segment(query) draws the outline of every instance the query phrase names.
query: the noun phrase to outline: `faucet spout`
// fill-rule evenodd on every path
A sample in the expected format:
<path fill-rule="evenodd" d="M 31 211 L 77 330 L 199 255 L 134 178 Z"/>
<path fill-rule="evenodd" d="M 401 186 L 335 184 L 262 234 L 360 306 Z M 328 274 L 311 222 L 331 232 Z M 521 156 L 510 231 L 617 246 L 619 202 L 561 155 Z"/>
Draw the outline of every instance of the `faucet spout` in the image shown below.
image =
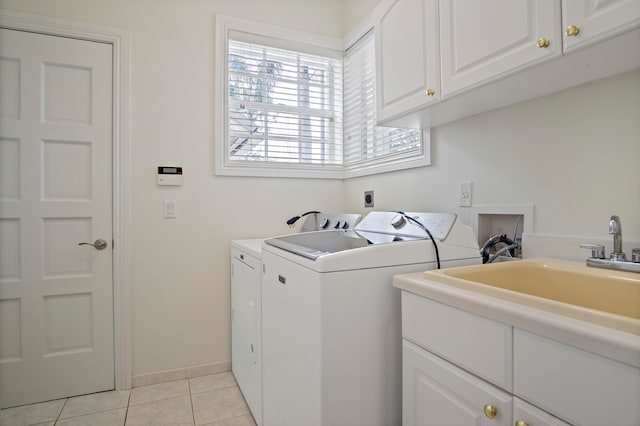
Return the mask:
<path fill-rule="evenodd" d="M 614 214 L 610 219 L 609 226 L 609 234 L 613 236 L 613 250 L 610 256 L 610 260 L 622 261 L 626 261 L 626 257 L 624 252 L 622 250 L 622 234 L 620 218 Z"/>

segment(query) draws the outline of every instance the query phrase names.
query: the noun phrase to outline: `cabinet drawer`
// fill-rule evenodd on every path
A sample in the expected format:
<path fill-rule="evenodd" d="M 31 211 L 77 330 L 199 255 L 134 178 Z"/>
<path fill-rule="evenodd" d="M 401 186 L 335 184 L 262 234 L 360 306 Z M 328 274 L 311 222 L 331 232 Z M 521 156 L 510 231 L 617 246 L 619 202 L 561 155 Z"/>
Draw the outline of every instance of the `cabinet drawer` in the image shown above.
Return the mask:
<path fill-rule="evenodd" d="M 640 425 L 640 369 L 515 328 L 514 335 L 514 393 L 537 406 L 573 424 L 586 426 L 617 425 Z"/>
<path fill-rule="evenodd" d="M 507 390 L 512 390 L 512 370 L 513 366 L 512 347 L 512 327 L 408 292 L 402 291 L 402 331 L 403 337 L 471 372 Z"/>

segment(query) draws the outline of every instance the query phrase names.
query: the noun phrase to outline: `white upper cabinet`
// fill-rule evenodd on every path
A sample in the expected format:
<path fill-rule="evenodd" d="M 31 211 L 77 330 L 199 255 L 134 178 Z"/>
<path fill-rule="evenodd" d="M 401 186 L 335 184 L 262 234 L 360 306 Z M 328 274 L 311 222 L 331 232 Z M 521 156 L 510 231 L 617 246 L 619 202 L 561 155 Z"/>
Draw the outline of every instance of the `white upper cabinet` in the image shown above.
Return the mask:
<path fill-rule="evenodd" d="M 525 67 L 562 55 L 561 10 L 559 2 L 544 0 L 440 0 L 440 24 L 442 71 L 442 87 L 444 96 L 496 79 Z"/>
<path fill-rule="evenodd" d="M 378 123 L 383 126 L 425 128 L 443 124 L 632 70 L 640 67 L 640 0 L 382 0 L 375 11 L 377 116 Z"/>
<path fill-rule="evenodd" d="M 564 51 L 568 52 L 615 36 L 640 26 L 640 0 L 563 0 L 563 9 L 562 14 L 564 33 Z"/>
<path fill-rule="evenodd" d="M 375 10 L 376 73 L 376 96 L 378 120 L 386 119 L 437 101 L 440 97 L 440 75 L 437 0 L 383 0 Z"/>

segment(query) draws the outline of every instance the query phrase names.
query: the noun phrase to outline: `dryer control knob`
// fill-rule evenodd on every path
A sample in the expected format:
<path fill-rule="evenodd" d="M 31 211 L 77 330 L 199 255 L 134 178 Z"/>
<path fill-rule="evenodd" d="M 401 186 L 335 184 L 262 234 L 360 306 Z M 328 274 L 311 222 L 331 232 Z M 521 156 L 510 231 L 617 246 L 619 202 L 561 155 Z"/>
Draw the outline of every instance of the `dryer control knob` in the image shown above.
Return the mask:
<path fill-rule="evenodd" d="M 349 225 L 347 221 L 346 220 L 342 226 L 342 229 L 346 229 L 345 230 L 349 228 Z"/>
<path fill-rule="evenodd" d="M 334 229 L 339 229 L 341 225 L 340 226 L 340 222 L 339 219 L 336 223 L 336 226 L 335 224 Z"/>
<path fill-rule="evenodd" d="M 329 225 L 330 223 L 329 219 L 325 218 L 322 223 L 321 226 L 322 229 L 326 229 Z"/>
<path fill-rule="evenodd" d="M 406 220 L 404 216 L 405 215 L 399 214 L 398 215 L 394 217 L 391 221 L 391 225 L 396 229 L 400 228 L 406 224 Z"/>

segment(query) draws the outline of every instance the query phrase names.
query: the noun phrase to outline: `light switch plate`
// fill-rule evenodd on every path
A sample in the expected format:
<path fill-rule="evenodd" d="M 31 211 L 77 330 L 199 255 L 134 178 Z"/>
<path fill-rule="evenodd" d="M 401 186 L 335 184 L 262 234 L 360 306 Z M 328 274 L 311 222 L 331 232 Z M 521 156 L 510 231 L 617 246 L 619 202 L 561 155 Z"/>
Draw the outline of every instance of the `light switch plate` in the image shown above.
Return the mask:
<path fill-rule="evenodd" d="M 164 203 L 164 217 L 167 218 L 176 218 L 177 216 L 177 204 L 176 200 L 165 200 Z"/>

